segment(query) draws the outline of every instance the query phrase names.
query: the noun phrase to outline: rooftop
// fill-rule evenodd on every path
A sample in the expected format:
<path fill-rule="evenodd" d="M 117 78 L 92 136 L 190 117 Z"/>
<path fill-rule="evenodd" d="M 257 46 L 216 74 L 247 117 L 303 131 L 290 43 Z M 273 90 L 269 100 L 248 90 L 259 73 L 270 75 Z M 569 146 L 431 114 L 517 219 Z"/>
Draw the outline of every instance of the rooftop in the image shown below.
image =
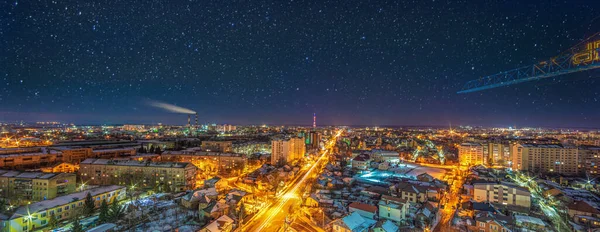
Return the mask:
<path fill-rule="evenodd" d="M 17 178 L 32 179 L 49 179 L 58 175 L 60 173 L 54 173 L 34 172 L 26 172 L 16 171 L 0 170 L 0 173 L 1 177 Z"/>
<path fill-rule="evenodd" d="M 368 212 L 375 213 L 378 209 L 376 206 L 372 205 L 370 205 L 358 202 L 352 202 L 349 206 L 349 208 L 359 209 L 360 210 Z"/>
<path fill-rule="evenodd" d="M 183 162 L 150 162 L 146 161 L 126 160 L 121 160 L 99 159 L 89 158 L 81 162 L 81 164 L 104 165 L 127 166 L 151 167 L 155 167 L 176 168 L 184 168 L 192 164 Z"/>

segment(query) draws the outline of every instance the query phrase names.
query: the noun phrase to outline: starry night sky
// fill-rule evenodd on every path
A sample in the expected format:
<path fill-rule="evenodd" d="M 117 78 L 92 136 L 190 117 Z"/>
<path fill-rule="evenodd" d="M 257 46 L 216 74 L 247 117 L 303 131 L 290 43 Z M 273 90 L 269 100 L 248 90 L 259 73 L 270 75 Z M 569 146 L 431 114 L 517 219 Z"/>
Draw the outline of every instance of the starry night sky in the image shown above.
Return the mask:
<path fill-rule="evenodd" d="M 17 0 L 0 2 L 0 121 L 58 121 L 80 123 L 186 123 L 187 116 L 169 113 L 144 104 L 149 100 L 166 102 L 198 111 L 201 122 L 248 124 L 312 124 L 312 112 L 317 112 L 318 124 L 389 125 L 472 125 L 497 126 L 600 127 L 600 70 L 591 71 L 468 94 L 455 94 L 466 81 L 534 63 L 554 56 L 600 30 L 600 0 L 535 1 L 442 1 L 438 0 L 390 1 L 244 1 L 210 0 L 188 1 L 58 1 Z"/>

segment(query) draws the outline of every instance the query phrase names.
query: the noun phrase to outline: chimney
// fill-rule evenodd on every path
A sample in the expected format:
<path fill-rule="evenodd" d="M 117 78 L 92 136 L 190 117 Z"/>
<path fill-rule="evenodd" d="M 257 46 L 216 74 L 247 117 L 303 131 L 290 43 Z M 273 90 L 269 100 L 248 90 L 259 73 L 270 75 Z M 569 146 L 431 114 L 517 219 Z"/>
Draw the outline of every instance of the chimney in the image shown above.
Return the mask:
<path fill-rule="evenodd" d="M 195 117 L 195 123 L 196 127 L 200 126 L 198 124 L 198 115 L 196 112 Z"/>
<path fill-rule="evenodd" d="M 190 125 L 191 115 L 188 114 L 187 126 L 189 127 Z"/>

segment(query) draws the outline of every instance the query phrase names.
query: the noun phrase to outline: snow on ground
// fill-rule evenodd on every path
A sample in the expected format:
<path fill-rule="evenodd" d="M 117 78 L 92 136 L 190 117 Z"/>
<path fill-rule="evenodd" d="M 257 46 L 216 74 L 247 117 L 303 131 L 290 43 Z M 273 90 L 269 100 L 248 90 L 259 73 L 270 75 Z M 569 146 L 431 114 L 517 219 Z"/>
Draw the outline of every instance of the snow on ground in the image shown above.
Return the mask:
<path fill-rule="evenodd" d="M 429 167 L 414 165 L 416 167 L 405 175 L 416 177 L 421 174 L 426 173 L 427 173 L 437 179 L 442 180 L 447 171 L 447 170 L 441 168 Z"/>
<path fill-rule="evenodd" d="M 392 168 L 388 171 L 378 170 L 376 169 L 369 172 L 357 175 L 358 179 L 368 181 L 374 183 L 384 183 L 384 180 L 390 177 L 409 178 L 416 179 L 416 176 L 421 175 L 419 174 L 427 173 L 437 179 L 442 180 L 447 171 L 446 169 L 426 166 L 422 166 L 415 164 L 401 164 L 397 167 Z"/>
<path fill-rule="evenodd" d="M 196 225 L 184 225 L 187 221 L 188 218 L 196 217 L 197 212 L 193 210 L 189 210 L 180 208 L 176 205 L 171 205 L 172 207 L 167 209 L 159 210 L 159 213 L 151 216 L 151 221 L 137 226 L 135 231 L 145 232 L 146 231 L 171 231 L 177 229 L 182 232 L 185 231 L 196 231 L 200 229 L 200 227 Z"/>

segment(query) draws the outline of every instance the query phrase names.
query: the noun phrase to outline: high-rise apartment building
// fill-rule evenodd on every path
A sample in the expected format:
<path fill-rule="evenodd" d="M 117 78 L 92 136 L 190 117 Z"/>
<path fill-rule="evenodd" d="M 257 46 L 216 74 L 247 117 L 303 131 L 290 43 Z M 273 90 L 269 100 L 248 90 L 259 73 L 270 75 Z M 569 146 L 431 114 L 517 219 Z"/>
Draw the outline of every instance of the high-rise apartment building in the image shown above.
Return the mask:
<path fill-rule="evenodd" d="M 306 151 L 305 143 L 302 138 L 294 137 L 289 137 L 285 138 L 276 138 L 272 140 L 272 144 L 271 163 L 273 165 L 278 165 L 290 163 L 299 159 L 303 157 Z"/>
<path fill-rule="evenodd" d="M 527 171 L 535 173 L 555 173 L 567 175 L 574 175 L 579 173 L 579 155 L 578 148 L 574 147 L 567 147 L 555 144 L 515 144 L 510 148 L 512 159 L 512 168 L 515 170 Z"/>
<path fill-rule="evenodd" d="M 489 163 L 487 162 L 491 161 L 493 165 L 497 165 L 506 166 L 509 162 L 511 158 L 510 155 L 510 147 L 508 144 L 498 143 L 487 143 L 484 148 L 484 163 Z"/>
<path fill-rule="evenodd" d="M 309 147 L 313 149 L 318 149 L 320 145 L 321 137 L 320 133 L 319 133 L 315 131 L 311 131 L 305 134 L 305 144 Z"/>
<path fill-rule="evenodd" d="M 484 158 L 484 146 L 478 143 L 462 143 L 459 148 L 459 161 L 461 165 L 465 165 L 469 166 L 472 165 L 483 164 L 485 163 Z"/>
<path fill-rule="evenodd" d="M 583 146 L 579 148 L 580 168 L 589 176 L 600 176 L 600 147 L 594 146 Z"/>

